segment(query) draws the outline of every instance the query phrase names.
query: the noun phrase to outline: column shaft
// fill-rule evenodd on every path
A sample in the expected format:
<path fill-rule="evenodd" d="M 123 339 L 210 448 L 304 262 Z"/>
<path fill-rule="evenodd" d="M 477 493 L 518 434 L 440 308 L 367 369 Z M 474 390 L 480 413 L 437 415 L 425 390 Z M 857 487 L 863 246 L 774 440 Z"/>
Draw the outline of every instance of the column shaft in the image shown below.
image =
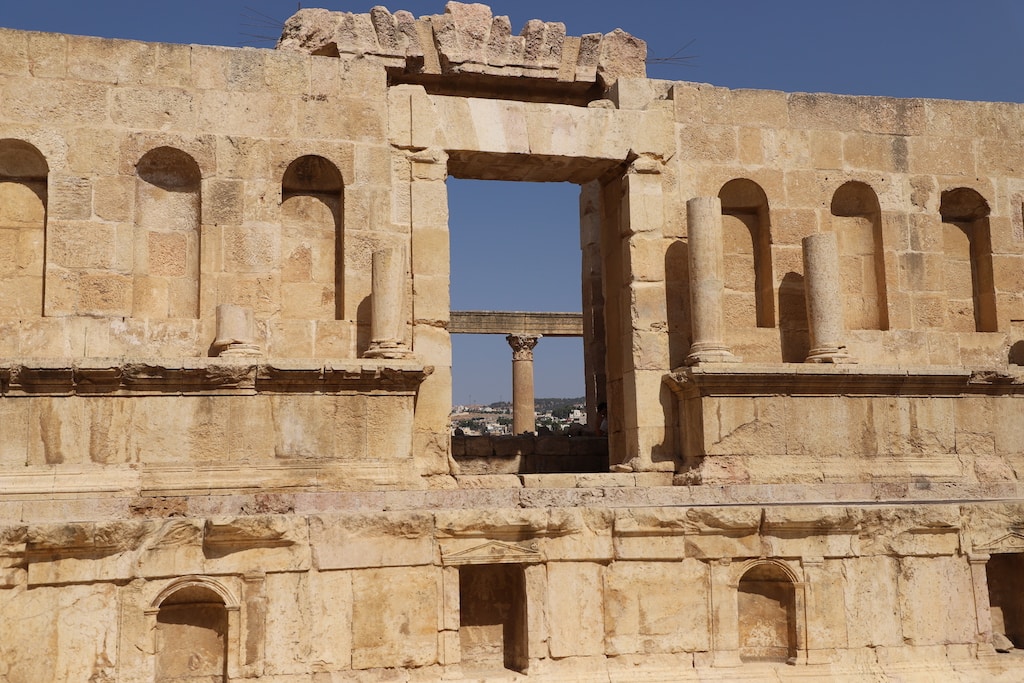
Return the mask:
<path fill-rule="evenodd" d="M 510 334 L 506 338 L 513 351 L 512 372 L 513 394 L 513 433 L 520 434 L 527 432 L 532 433 L 536 431 L 536 418 L 534 396 L 533 350 L 539 340 L 539 336 Z"/>
<path fill-rule="evenodd" d="M 405 248 L 395 247 L 374 252 L 372 256 L 371 323 L 371 344 L 364 356 L 374 358 L 402 358 L 408 356 L 409 350 L 403 340 L 405 275 Z"/>
<path fill-rule="evenodd" d="M 721 212 L 721 203 L 718 197 L 696 197 L 687 202 L 691 313 L 693 340 L 686 363 L 690 365 L 702 362 L 736 362 L 740 360 L 733 355 L 724 341 L 723 279 L 724 265 Z"/>
<path fill-rule="evenodd" d="M 840 284 L 838 250 L 835 232 L 826 232 L 806 237 L 802 240 L 805 277 L 806 301 L 811 347 L 806 362 L 833 363 L 847 363 L 854 362 L 846 352 L 842 341 L 844 328 Z"/>

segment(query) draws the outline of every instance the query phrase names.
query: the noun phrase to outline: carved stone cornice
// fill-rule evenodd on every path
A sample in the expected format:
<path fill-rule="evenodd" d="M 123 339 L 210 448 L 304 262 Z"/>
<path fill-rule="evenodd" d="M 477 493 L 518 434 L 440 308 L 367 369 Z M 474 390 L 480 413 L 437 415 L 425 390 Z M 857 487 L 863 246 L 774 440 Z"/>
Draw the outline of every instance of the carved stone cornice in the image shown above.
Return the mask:
<path fill-rule="evenodd" d="M 411 360 L 367 359 L 333 361 L 275 360 L 258 362 L 246 359 L 228 360 L 221 358 L 189 358 L 183 359 L 85 359 L 80 361 L 16 360 L 0 363 L 0 396 L 42 395 L 57 396 L 106 394 L 111 395 L 216 394 L 251 395 L 262 391 L 307 393 L 314 392 L 384 391 L 413 394 L 423 379 L 432 373 L 433 368 Z"/>
<path fill-rule="evenodd" d="M 535 564 L 543 561 L 542 554 L 538 549 L 535 541 L 516 543 L 510 543 L 498 541 L 489 541 L 480 545 L 460 551 L 442 552 L 442 566 L 457 566 L 471 564 L 493 564 L 502 563 Z"/>
<path fill-rule="evenodd" d="M 954 396 L 969 394 L 1024 394 L 1024 374 L 970 369 L 950 366 L 888 366 L 804 364 L 730 365 L 682 367 L 667 374 L 664 379 L 674 391 L 684 397 L 712 396 L 807 395 L 851 395 Z"/>

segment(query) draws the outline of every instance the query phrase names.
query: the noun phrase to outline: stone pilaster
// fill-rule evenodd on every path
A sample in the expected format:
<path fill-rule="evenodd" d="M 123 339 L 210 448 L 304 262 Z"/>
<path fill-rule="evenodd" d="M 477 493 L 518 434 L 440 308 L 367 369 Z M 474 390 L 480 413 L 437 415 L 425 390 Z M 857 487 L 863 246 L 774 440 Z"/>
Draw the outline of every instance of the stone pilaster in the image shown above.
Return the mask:
<path fill-rule="evenodd" d="M 435 369 L 418 390 L 414 420 L 413 450 L 420 474 L 428 475 L 449 473 L 455 468 L 450 456 L 449 416 L 451 410 L 452 382 L 451 339 L 447 328 L 450 315 L 450 263 L 447 200 L 447 155 L 441 150 L 431 148 L 408 154 L 408 216 L 411 239 L 412 301 L 412 348 L 417 358 Z"/>
<path fill-rule="evenodd" d="M 372 259 L 371 322 L 371 341 L 364 357 L 395 359 L 406 358 L 410 352 L 404 340 L 403 330 L 405 314 L 405 279 L 406 267 L 405 248 L 395 247 L 374 252 Z"/>
<path fill-rule="evenodd" d="M 968 560 L 970 568 L 977 626 L 976 631 L 976 641 L 979 645 L 979 653 L 995 654 L 992 644 L 992 624 L 987 577 L 987 563 L 991 556 L 986 553 L 969 553 Z"/>
<path fill-rule="evenodd" d="M 734 578 L 735 568 L 729 558 L 714 560 L 710 563 L 712 645 L 713 653 L 713 667 L 737 667 L 743 665 L 739 654 L 738 581 Z"/>
<path fill-rule="evenodd" d="M 614 242 L 601 245 L 622 258 L 621 288 L 618 294 L 618 313 L 621 317 L 617 335 L 608 337 L 608 355 L 621 354 L 621 402 L 609 401 L 609 444 L 611 468 L 616 471 L 670 471 L 675 468 L 672 435 L 667 426 L 673 418 L 667 407 L 672 403 L 669 389 L 663 385 L 664 374 L 669 369 L 668 320 L 665 286 L 664 228 L 665 206 L 663 165 L 660 159 L 642 155 L 632 162 L 622 181 L 618 230 Z M 615 379 L 609 371 L 609 384 Z"/>
<path fill-rule="evenodd" d="M 534 399 L 533 351 L 539 340 L 540 335 L 524 335 L 510 334 L 506 338 L 513 352 L 512 368 L 513 400 L 513 434 L 519 434 L 536 431 L 536 417 Z"/>
<path fill-rule="evenodd" d="M 857 362 L 850 357 L 842 340 L 844 331 L 837 241 L 835 233 L 827 232 L 804 237 L 802 241 L 807 313 L 810 337 L 810 352 L 805 362 L 828 363 L 850 363 Z"/>
<path fill-rule="evenodd" d="M 705 362 L 737 362 L 741 359 L 733 355 L 724 341 L 724 256 L 721 200 L 717 197 L 695 197 L 687 202 L 691 313 L 693 340 L 685 364 L 690 365 Z"/>

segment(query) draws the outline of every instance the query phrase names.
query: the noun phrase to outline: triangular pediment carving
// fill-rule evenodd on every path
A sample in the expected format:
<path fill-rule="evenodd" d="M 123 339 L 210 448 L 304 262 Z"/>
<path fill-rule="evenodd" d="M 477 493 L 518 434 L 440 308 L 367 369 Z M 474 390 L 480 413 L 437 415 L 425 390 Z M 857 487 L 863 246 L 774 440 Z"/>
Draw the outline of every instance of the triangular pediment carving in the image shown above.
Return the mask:
<path fill-rule="evenodd" d="M 1011 532 L 983 545 L 975 545 L 974 550 L 977 552 L 997 553 L 1002 552 L 1024 552 L 1024 534 L 1017 532 Z"/>
<path fill-rule="evenodd" d="M 473 547 L 456 552 L 442 552 L 442 564 L 448 566 L 454 566 L 470 564 L 522 563 L 542 563 L 542 557 L 535 544 L 516 544 L 497 541 L 490 541 Z"/>

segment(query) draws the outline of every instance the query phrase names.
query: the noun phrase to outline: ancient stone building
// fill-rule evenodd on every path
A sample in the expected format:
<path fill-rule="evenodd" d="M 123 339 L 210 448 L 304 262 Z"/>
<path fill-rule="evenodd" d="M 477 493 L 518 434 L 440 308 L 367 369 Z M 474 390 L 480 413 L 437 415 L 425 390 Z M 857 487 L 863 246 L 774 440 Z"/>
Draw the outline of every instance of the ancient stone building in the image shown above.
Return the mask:
<path fill-rule="evenodd" d="M 0 35 L 0 681 L 158 683 L 480 680 L 781 680 L 1020 681 L 1024 672 L 1024 472 L 1024 107 L 1019 105 L 742 91 L 644 78 L 645 43 L 619 31 L 572 38 L 559 23 L 529 22 L 520 34 L 482 5 L 449 4 L 442 14 L 420 18 L 379 8 L 365 16 L 304 9 L 289 21 L 276 51 L 169 45 L 11 31 Z M 551 457 L 576 447 L 520 437 L 518 460 L 494 440 L 465 467 L 449 436 L 453 320 L 449 302 L 448 177 L 578 183 L 588 401 L 609 404 L 608 462 L 590 472 L 558 472 Z M 529 315 L 499 331 L 526 338 L 543 332 Z"/>

